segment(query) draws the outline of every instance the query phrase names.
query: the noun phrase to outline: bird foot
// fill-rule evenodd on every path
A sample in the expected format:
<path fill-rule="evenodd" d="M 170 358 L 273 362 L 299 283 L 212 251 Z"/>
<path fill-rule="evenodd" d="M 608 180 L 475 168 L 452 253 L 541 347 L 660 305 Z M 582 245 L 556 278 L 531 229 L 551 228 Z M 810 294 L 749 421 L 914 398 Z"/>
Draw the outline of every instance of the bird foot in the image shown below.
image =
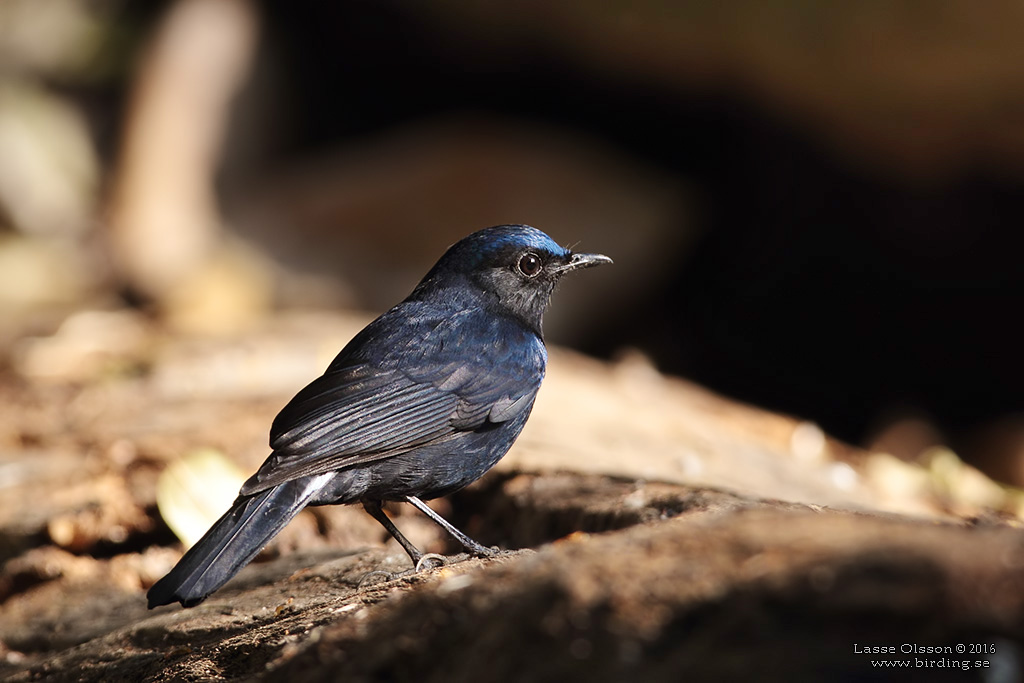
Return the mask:
<path fill-rule="evenodd" d="M 391 572 L 384 570 L 377 570 L 368 572 L 361 577 L 358 583 L 360 587 L 389 581 L 410 576 L 420 572 L 435 569 L 450 563 L 460 561 L 469 557 L 465 553 L 450 557 L 434 553 L 426 553 L 419 558 L 414 567 L 398 572 Z"/>
<path fill-rule="evenodd" d="M 533 554 L 537 551 L 528 548 L 518 549 L 503 549 L 496 547 L 489 547 L 479 546 L 483 550 L 475 549 L 471 553 L 465 552 L 449 556 L 442 555 L 437 553 L 426 553 L 421 556 L 413 568 L 398 572 L 390 572 L 383 570 L 372 571 L 362 576 L 358 583 L 360 587 L 389 581 L 414 575 L 420 572 L 432 570 L 451 564 L 456 564 L 469 559 L 474 556 L 491 558 L 512 556 L 524 554 Z"/>
<path fill-rule="evenodd" d="M 435 553 L 426 553 L 419 558 L 415 565 L 415 572 L 433 569 L 443 566 L 449 562 L 449 558 L 443 555 Z"/>

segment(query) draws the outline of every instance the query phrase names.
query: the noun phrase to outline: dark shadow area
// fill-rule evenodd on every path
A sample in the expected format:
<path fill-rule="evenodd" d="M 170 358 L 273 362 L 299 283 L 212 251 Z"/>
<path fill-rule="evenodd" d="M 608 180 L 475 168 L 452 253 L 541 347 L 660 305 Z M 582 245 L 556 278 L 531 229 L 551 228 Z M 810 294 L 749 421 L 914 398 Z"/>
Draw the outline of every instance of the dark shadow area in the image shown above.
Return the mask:
<path fill-rule="evenodd" d="M 1024 304 L 1024 276 L 1017 264 L 1024 238 L 1014 227 L 1024 218 L 1024 187 L 1015 174 L 988 166 L 962 167 L 934 178 L 913 178 L 885 170 L 886 162 L 854 164 L 828 147 L 816 133 L 769 112 L 725 85 L 684 89 L 614 77 L 596 78 L 554 51 L 550 43 L 512 44 L 478 41 L 458 27 L 436 25 L 391 3 L 306 4 L 265 4 L 271 54 L 287 77 L 287 126 L 267 154 L 276 163 L 411 122 L 473 112 L 557 125 L 604 140 L 653 165 L 685 177 L 701 208 L 700 240 L 679 255 L 674 273 L 622 284 L 622 297 L 588 325 L 588 336 L 577 343 L 586 352 L 610 357 L 623 347 L 641 348 L 666 372 L 682 374 L 736 398 L 813 419 L 841 438 L 862 443 L 891 418 L 915 411 L 934 419 L 955 443 L 992 419 L 1020 411 L 1024 364 L 1017 350 L 1014 312 Z"/>

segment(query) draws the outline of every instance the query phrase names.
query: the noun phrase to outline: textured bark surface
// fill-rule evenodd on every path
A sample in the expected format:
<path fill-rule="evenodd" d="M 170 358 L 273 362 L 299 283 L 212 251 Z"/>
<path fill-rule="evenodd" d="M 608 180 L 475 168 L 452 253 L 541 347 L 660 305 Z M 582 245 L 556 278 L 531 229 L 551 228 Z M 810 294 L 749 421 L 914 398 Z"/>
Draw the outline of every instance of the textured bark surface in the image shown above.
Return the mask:
<path fill-rule="evenodd" d="M 156 508 L 157 479 L 167 466 L 194 448 L 218 448 L 248 472 L 266 456 L 266 430 L 275 412 L 361 320 L 286 318 L 244 340 L 180 340 L 152 331 L 149 343 L 90 377 L 30 382 L 13 372 L 2 377 L 0 392 L 10 412 L 1 432 L 0 561 L 0 676 L 24 680 L 645 680 L 784 678 L 788 680 L 1013 680 L 1020 677 L 1024 634 L 1024 535 L 1016 518 L 978 505 L 948 482 L 922 487 L 929 475 L 876 468 L 870 455 L 834 442 L 804 423 L 727 401 L 681 381 L 664 378 L 635 358 L 610 366 L 556 351 L 535 415 L 514 451 L 480 483 L 433 505 L 472 537 L 510 551 L 490 560 L 457 556 L 445 567 L 413 574 L 402 551 L 358 508 L 321 508 L 301 514 L 256 562 L 198 608 L 145 610 L 144 591 L 174 563 L 182 551 Z M 412 540 L 428 551 L 456 553 L 434 527 L 411 508 L 388 509 Z M 876 668 L 880 658 L 906 661 L 913 671 Z M 897 648 L 887 656 L 864 652 L 878 646 Z"/>

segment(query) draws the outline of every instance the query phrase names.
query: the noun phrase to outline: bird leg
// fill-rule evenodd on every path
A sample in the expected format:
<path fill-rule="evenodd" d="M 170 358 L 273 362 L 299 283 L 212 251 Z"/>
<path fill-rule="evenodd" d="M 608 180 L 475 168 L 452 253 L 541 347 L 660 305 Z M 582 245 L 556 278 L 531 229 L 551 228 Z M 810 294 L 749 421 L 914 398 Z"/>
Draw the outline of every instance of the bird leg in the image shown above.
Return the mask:
<path fill-rule="evenodd" d="M 498 553 L 496 549 L 486 547 L 470 538 L 451 524 L 417 497 L 412 495 L 406 497 L 406 501 L 413 505 L 446 531 L 463 545 L 467 551 L 478 556 L 489 557 Z M 414 557 L 414 562 L 419 562 Z"/>
<path fill-rule="evenodd" d="M 409 555 L 417 571 L 430 568 L 444 564 L 446 560 L 444 556 L 434 553 L 424 554 L 407 539 L 382 509 L 381 501 L 371 500 L 363 500 L 363 508 L 388 531 Z M 407 495 L 406 500 L 440 526 L 463 545 L 467 551 L 479 556 L 492 556 L 496 554 L 496 550 L 482 545 L 472 539 L 451 524 L 417 497 Z M 435 566 L 434 562 L 440 563 Z"/>
<path fill-rule="evenodd" d="M 420 562 L 424 559 L 424 554 L 413 545 L 400 531 L 397 527 L 384 512 L 382 509 L 380 501 L 371 501 L 363 500 L 363 508 L 388 531 L 399 543 L 404 549 L 410 557 L 414 565 L 419 569 Z"/>

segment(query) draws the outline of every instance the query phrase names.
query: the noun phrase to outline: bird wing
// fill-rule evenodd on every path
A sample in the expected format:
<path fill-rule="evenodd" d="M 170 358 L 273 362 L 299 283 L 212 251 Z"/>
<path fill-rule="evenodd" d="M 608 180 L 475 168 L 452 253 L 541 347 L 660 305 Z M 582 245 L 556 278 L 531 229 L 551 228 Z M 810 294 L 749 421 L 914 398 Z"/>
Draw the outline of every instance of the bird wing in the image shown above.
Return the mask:
<path fill-rule="evenodd" d="M 543 360 L 520 362 L 477 356 L 473 362 L 462 360 L 455 349 L 439 362 L 427 362 L 421 357 L 411 367 L 384 369 L 367 364 L 344 367 L 335 367 L 300 391 L 276 418 L 270 434 L 273 453 L 254 476 L 244 484 L 240 494 L 247 495 L 301 477 L 352 467 L 406 453 L 420 446 L 455 438 L 461 432 L 477 429 L 488 422 L 500 423 L 511 419 L 532 405 L 544 373 Z"/>

